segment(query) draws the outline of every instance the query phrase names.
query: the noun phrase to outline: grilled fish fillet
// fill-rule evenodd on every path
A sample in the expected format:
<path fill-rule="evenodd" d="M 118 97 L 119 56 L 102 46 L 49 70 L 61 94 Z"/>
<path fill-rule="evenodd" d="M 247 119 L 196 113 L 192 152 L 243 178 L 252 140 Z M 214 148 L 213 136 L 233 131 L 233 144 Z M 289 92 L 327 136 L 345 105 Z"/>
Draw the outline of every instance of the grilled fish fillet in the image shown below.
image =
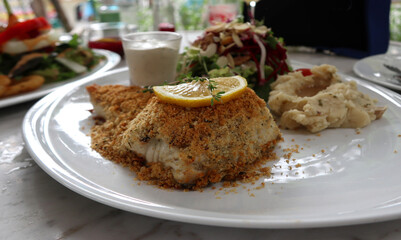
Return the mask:
<path fill-rule="evenodd" d="M 146 106 L 149 99 L 155 95 L 148 93 L 144 93 L 142 88 L 134 86 L 129 87 L 120 85 L 110 85 L 100 86 L 95 84 L 86 87 L 93 107 L 95 119 L 99 121 L 91 128 L 91 147 L 96 151 L 106 158 L 130 167 L 135 166 L 139 168 L 141 166 L 137 165 L 141 160 L 136 154 L 123 150 L 117 136 L 121 135 L 126 130 L 129 123 Z"/>
<path fill-rule="evenodd" d="M 142 88 L 111 85 L 107 86 L 99 86 L 95 85 L 87 87 L 94 108 L 97 115 L 101 115 L 106 121 L 93 127 L 91 132 L 92 142 L 92 148 L 99 152 L 104 157 L 129 167 L 136 172 L 139 179 L 151 181 L 160 186 L 172 188 L 200 188 L 222 180 L 232 180 L 245 172 L 255 164 L 263 162 L 269 158 L 276 143 L 281 137 L 279 130 L 264 102 L 251 89 L 247 89 L 242 96 L 227 103 L 211 107 L 193 108 L 187 108 L 162 102 L 157 97 L 150 93 L 143 93 Z"/>
<path fill-rule="evenodd" d="M 127 129 L 122 136 L 122 145 L 142 156 L 149 163 L 162 163 L 164 168 L 170 170 L 175 181 L 181 184 L 192 184 L 200 180 L 208 179 L 209 182 L 217 182 L 225 178 L 231 178 L 245 171 L 248 166 L 256 161 L 267 158 L 280 137 L 280 132 L 264 102 L 251 89 L 247 89 L 242 96 L 226 104 L 216 105 L 212 107 L 187 108 L 161 102 L 157 97 L 152 98 L 144 109 L 130 123 Z"/>
<path fill-rule="evenodd" d="M 129 87 L 121 85 L 108 85 L 102 86 L 94 84 L 86 87 L 90 97 L 90 100 L 94 108 L 94 111 L 98 116 L 103 117 L 108 120 L 113 120 L 117 118 L 129 117 L 133 118 L 146 106 L 149 99 L 154 95 L 148 92 L 144 93 L 143 88 L 135 86 L 131 86 Z"/>

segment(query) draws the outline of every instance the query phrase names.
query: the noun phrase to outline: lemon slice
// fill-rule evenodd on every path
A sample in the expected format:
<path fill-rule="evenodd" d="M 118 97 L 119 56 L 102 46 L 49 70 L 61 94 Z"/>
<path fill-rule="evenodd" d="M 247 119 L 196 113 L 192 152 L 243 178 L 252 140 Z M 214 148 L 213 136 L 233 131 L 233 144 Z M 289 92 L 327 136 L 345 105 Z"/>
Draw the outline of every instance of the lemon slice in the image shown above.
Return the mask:
<path fill-rule="evenodd" d="M 199 107 L 210 106 L 214 104 L 218 104 L 225 103 L 239 96 L 246 89 L 247 85 L 246 79 L 240 76 L 234 76 L 230 77 L 226 77 L 214 78 L 202 81 L 196 80 L 189 82 L 176 85 L 154 86 L 153 88 L 154 92 L 162 101 L 186 107 Z M 210 84 L 216 87 L 212 92 L 210 89 Z M 216 100 L 216 95 L 220 95 Z"/>

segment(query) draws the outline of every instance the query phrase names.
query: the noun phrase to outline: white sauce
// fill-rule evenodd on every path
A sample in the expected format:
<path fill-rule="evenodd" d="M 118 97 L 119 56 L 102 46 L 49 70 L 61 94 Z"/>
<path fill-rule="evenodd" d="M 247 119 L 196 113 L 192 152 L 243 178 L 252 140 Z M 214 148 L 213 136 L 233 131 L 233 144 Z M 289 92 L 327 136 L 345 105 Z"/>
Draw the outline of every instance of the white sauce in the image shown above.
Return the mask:
<path fill-rule="evenodd" d="M 124 48 L 126 60 L 129 67 L 131 84 L 139 86 L 161 85 L 165 82 L 170 82 L 174 81 L 176 72 L 176 67 L 178 59 L 178 49 L 172 48 L 161 42 L 145 40 L 140 42 L 136 42 Z"/>

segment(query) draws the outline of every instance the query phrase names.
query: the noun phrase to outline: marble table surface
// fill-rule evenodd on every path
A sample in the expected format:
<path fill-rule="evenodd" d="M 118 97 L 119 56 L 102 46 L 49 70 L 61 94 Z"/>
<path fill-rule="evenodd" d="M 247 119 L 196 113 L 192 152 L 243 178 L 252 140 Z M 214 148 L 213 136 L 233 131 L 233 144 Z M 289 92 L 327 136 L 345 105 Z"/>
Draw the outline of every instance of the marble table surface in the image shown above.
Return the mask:
<path fill-rule="evenodd" d="M 22 138 L 21 127 L 23 117 L 35 101 L 28 102 L 0 109 L 0 239 L 135 239 L 139 240 L 152 239 L 263 239 L 283 239 L 312 240 L 323 239 L 328 240 L 341 239 L 354 240 L 359 239 L 380 240 L 401 239 L 401 219 L 391 221 L 349 226 L 324 228 L 304 229 L 250 229 L 219 227 L 200 225 L 165 220 L 140 215 L 113 208 L 91 200 L 72 191 L 57 182 L 44 172 L 34 161 L 27 152 Z M 353 75 L 352 69 L 355 59 L 327 54 L 302 51 L 302 52 L 289 52 L 289 58 L 316 65 L 326 63 L 335 65 L 343 73 Z"/>

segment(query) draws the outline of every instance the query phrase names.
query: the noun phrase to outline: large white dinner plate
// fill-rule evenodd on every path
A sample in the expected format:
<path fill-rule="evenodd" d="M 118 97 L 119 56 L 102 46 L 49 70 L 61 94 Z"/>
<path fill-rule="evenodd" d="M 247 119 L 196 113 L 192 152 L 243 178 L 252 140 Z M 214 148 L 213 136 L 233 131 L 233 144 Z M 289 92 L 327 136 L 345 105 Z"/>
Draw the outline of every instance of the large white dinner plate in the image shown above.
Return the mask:
<path fill-rule="evenodd" d="M 401 55 L 385 54 L 380 54 L 364 58 L 358 61 L 354 64 L 353 69 L 354 73 L 360 77 L 380 85 L 396 90 L 401 90 L 401 79 L 400 77 L 398 81 L 395 76 L 397 74 L 383 66 L 384 64 L 391 65 L 397 67 L 401 70 Z"/>
<path fill-rule="evenodd" d="M 72 78 L 68 80 L 55 82 L 51 83 L 46 83 L 38 89 L 33 91 L 13 96 L 1 99 L 0 100 L 0 108 L 9 106 L 28 101 L 36 99 L 44 96 L 49 93 L 53 91 L 57 88 L 71 82 L 83 79 L 92 76 L 92 75 L 101 73 L 111 69 L 117 65 L 120 62 L 121 58 L 118 54 L 107 50 L 93 49 L 93 51 L 97 54 L 105 57 L 105 60 L 101 61 L 96 67 L 89 72 L 76 77 Z"/>
<path fill-rule="evenodd" d="M 360 130 L 350 129 L 330 129 L 314 135 L 303 131 L 282 131 L 285 140 L 275 151 L 280 158 L 272 163 L 272 176 L 259 179 L 254 183 L 241 183 L 236 187 L 220 189 L 220 185 L 207 188 L 202 192 L 187 192 L 175 190 L 163 190 L 136 180 L 134 174 L 128 170 L 103 158 L 90 148 L 90 138 L 88 134 L 93 123 L 89 110 L 92 109 L 85 86 L 95 83 L 100 84 L 128 84 L 128 73 L 126 69 L 111 72 L 98 79 L 93 79 L 70 84 L 43 98 L 30 109 L 23 121 L 23 134 L 27 149 L 36 162 L 52 177 L 67 187 L 85 196 L 101 203 L 132 212 L 160 218 L 186 222 L 211 225 L 254 228 L 290 228 L 335 226 L 382 221 L 401 217 L 401 96 L 391 91 L 345 75 L 346 81 L 355 80 L 359 85 L 359 89 L 377 99 L 380 106 L 384 105 L 388 107 L 383 118 Z M 294 68 L 311 66 L 293 61 Z M 285 156 L 289 149 L 295 150 L 291 157 Z"/>

